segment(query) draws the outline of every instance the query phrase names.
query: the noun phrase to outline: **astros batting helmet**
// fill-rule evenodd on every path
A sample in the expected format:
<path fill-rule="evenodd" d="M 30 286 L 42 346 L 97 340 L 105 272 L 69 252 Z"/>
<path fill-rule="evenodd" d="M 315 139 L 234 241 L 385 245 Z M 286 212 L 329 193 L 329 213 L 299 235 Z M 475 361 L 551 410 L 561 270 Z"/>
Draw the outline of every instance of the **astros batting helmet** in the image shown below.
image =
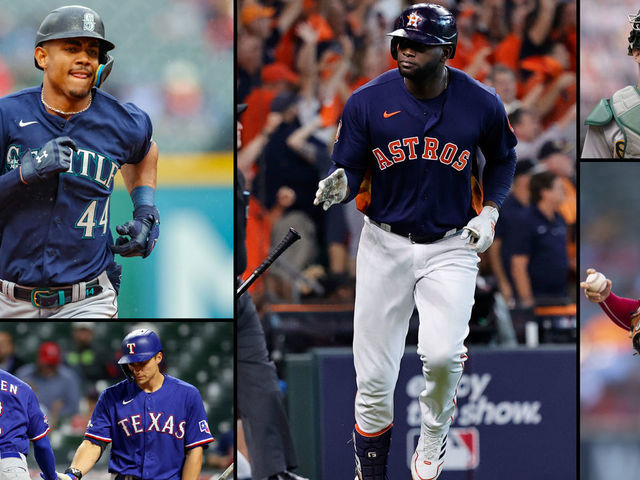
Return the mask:
<path fill-rule="evenodd" d="M 147 329 L 139 329 L 131 332 L 122 340 L 122 356 L 118 363 L 128 379 L 132 380 L 131 374 L 126 364 L 147 361 L 159 352 L 163 350 L 159 337 L 154 331 Z"/>
<path fill-rule="evenodd" d="M 628 38 L 629 45 L 628 46 L 628 55 L 632 56 L 633 49 L 640 48 L 640 9 L 637 14 L 629 14 L 628 19 L 632 26 L 632 30 Z"/>
<path fill-rule="evenodd" d="M 95 76 L 95 84 L 99 87 L 105 80 L 112 68 L 114 59 L 107 52 L 115 48 L 115 45 L 105 38 L 105 29 L 101 17 L 92 9 L 78 5 L 72 5 L 58 8 L 50 12 L 43 20 L 36 34 L 35 47 L 41 46 L 45 42 L 49 40 L 85 37 L 98 39 L 100 43 L 99 61 L 100 65 Z M 34 58 L 35 67 L 42 69 Z"/>
<path fill-rule="evenodd" d="M 407 7 L 394 23 L 394 30 L 386 35 L 392 36 L 391 45 L 391 54 L 397 61 L 397 46 L 400 38 L 404 38 L 427 45 L 451 45 L 453 49 L 450 58 L 454 58 L 457 42 L 457 28 L 455 18 L 449 10 L 439 5 L 427 3 L 420 3 Z"/>

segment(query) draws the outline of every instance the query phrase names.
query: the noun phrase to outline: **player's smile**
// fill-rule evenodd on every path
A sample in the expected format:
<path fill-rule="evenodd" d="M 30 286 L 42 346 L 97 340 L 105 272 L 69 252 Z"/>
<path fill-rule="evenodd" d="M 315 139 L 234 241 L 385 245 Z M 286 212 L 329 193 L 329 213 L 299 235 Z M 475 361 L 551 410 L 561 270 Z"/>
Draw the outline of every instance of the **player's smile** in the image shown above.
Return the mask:
<path fill-rule="evenodd" d="M 90 79 L 92 78 L 92 74 L 89 70 L 83 69 L 79 70 L 71 70 L 70 75 L 76 78 L 81 79 Z"/>

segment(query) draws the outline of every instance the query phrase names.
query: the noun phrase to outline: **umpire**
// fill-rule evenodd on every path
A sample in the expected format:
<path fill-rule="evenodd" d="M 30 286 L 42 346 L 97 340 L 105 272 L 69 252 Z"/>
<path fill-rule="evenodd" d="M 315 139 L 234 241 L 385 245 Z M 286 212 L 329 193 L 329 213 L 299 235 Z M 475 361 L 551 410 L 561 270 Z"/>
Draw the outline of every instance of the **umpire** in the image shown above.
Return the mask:
<path fill-rule="evenodd" d="M 274 365 L 269 359 L 263 330 L 254 303 L 247 291 L 237 299 L 237 349 L 238 409 L 244 430 L 253 480 L 306 480 L 288 471 L 296 467 L 297 461 Z M 245 180 L 241 172 L 236 170 L 236 201 L 235 224 L 236 272 L 240 277 L 247 267 L 246 236 L 246 229 L 248 202 L 249 195 L 245 190 Z M 237 111 L 238 115 L 246 109 L 246 105 L 238 105 Z M 238 123 L 238 149 L 241 143 L 240 138 L 241 125 Z"/>

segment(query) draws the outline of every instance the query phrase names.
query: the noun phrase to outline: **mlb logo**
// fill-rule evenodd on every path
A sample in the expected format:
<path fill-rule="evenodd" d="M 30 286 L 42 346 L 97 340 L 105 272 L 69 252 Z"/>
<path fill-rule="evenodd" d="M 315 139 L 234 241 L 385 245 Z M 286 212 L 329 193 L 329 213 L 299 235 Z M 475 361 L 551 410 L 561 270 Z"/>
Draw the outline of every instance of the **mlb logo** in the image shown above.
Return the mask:
<path fill-rule="evenodd" d="M 447 449 L 444 466 L 444 470 L 471 470 L 477 468 L 479 464 L 480 455 L 479 444 L 479 431 L 473 427 L 468 428 L 451 428 L 448 437 Z"/>
<path fill-rule="evenodd" d="M 203 432 L 210 434 L 210 432 L 207 421 L 205 420 L 203 420 L 199 422 L 200 431 Z"/>
<path fill-rule="evenodd" d="M 452 470 L 461 471 L 472 470 L 478 467 L 480 458 L 479 441 L 479 432 L 475 427 L 468 428 L 450 428 L 448 435 L 447 442 L 446 451 L 444 459 L 443 470 Z M 420 434 L 420 427 L 409 430 L 407 437 L 407 465 L 410 469 L 411 458 L 415 450 Z"/>
<path fill-rule="evenodd" d="M 0 416 L 2 416 L 3 412 L 3 406 L 1 402 L 0 403 Z"/>

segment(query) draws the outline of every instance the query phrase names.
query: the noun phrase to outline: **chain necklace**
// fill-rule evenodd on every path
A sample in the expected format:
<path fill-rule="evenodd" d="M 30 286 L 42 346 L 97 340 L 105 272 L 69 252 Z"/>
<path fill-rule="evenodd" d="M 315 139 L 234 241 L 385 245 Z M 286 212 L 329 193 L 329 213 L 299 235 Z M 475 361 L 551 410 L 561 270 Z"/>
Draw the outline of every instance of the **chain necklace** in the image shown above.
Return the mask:
<path fill-rule="evenodd" d="M 92 95 L 90 95 L 88 104 L 82 109 L 78 111 L 72 112 L 66 112 L 55 108 L 47 103 L 44 99 L 44 88 L 42 88 L 41 91 L 41 100 L 44 106 L 53 111 L 59 114 L 63 115 L 68 116 L 81 113 L 85 111 L 91 106 L 92 100 Z"/>

